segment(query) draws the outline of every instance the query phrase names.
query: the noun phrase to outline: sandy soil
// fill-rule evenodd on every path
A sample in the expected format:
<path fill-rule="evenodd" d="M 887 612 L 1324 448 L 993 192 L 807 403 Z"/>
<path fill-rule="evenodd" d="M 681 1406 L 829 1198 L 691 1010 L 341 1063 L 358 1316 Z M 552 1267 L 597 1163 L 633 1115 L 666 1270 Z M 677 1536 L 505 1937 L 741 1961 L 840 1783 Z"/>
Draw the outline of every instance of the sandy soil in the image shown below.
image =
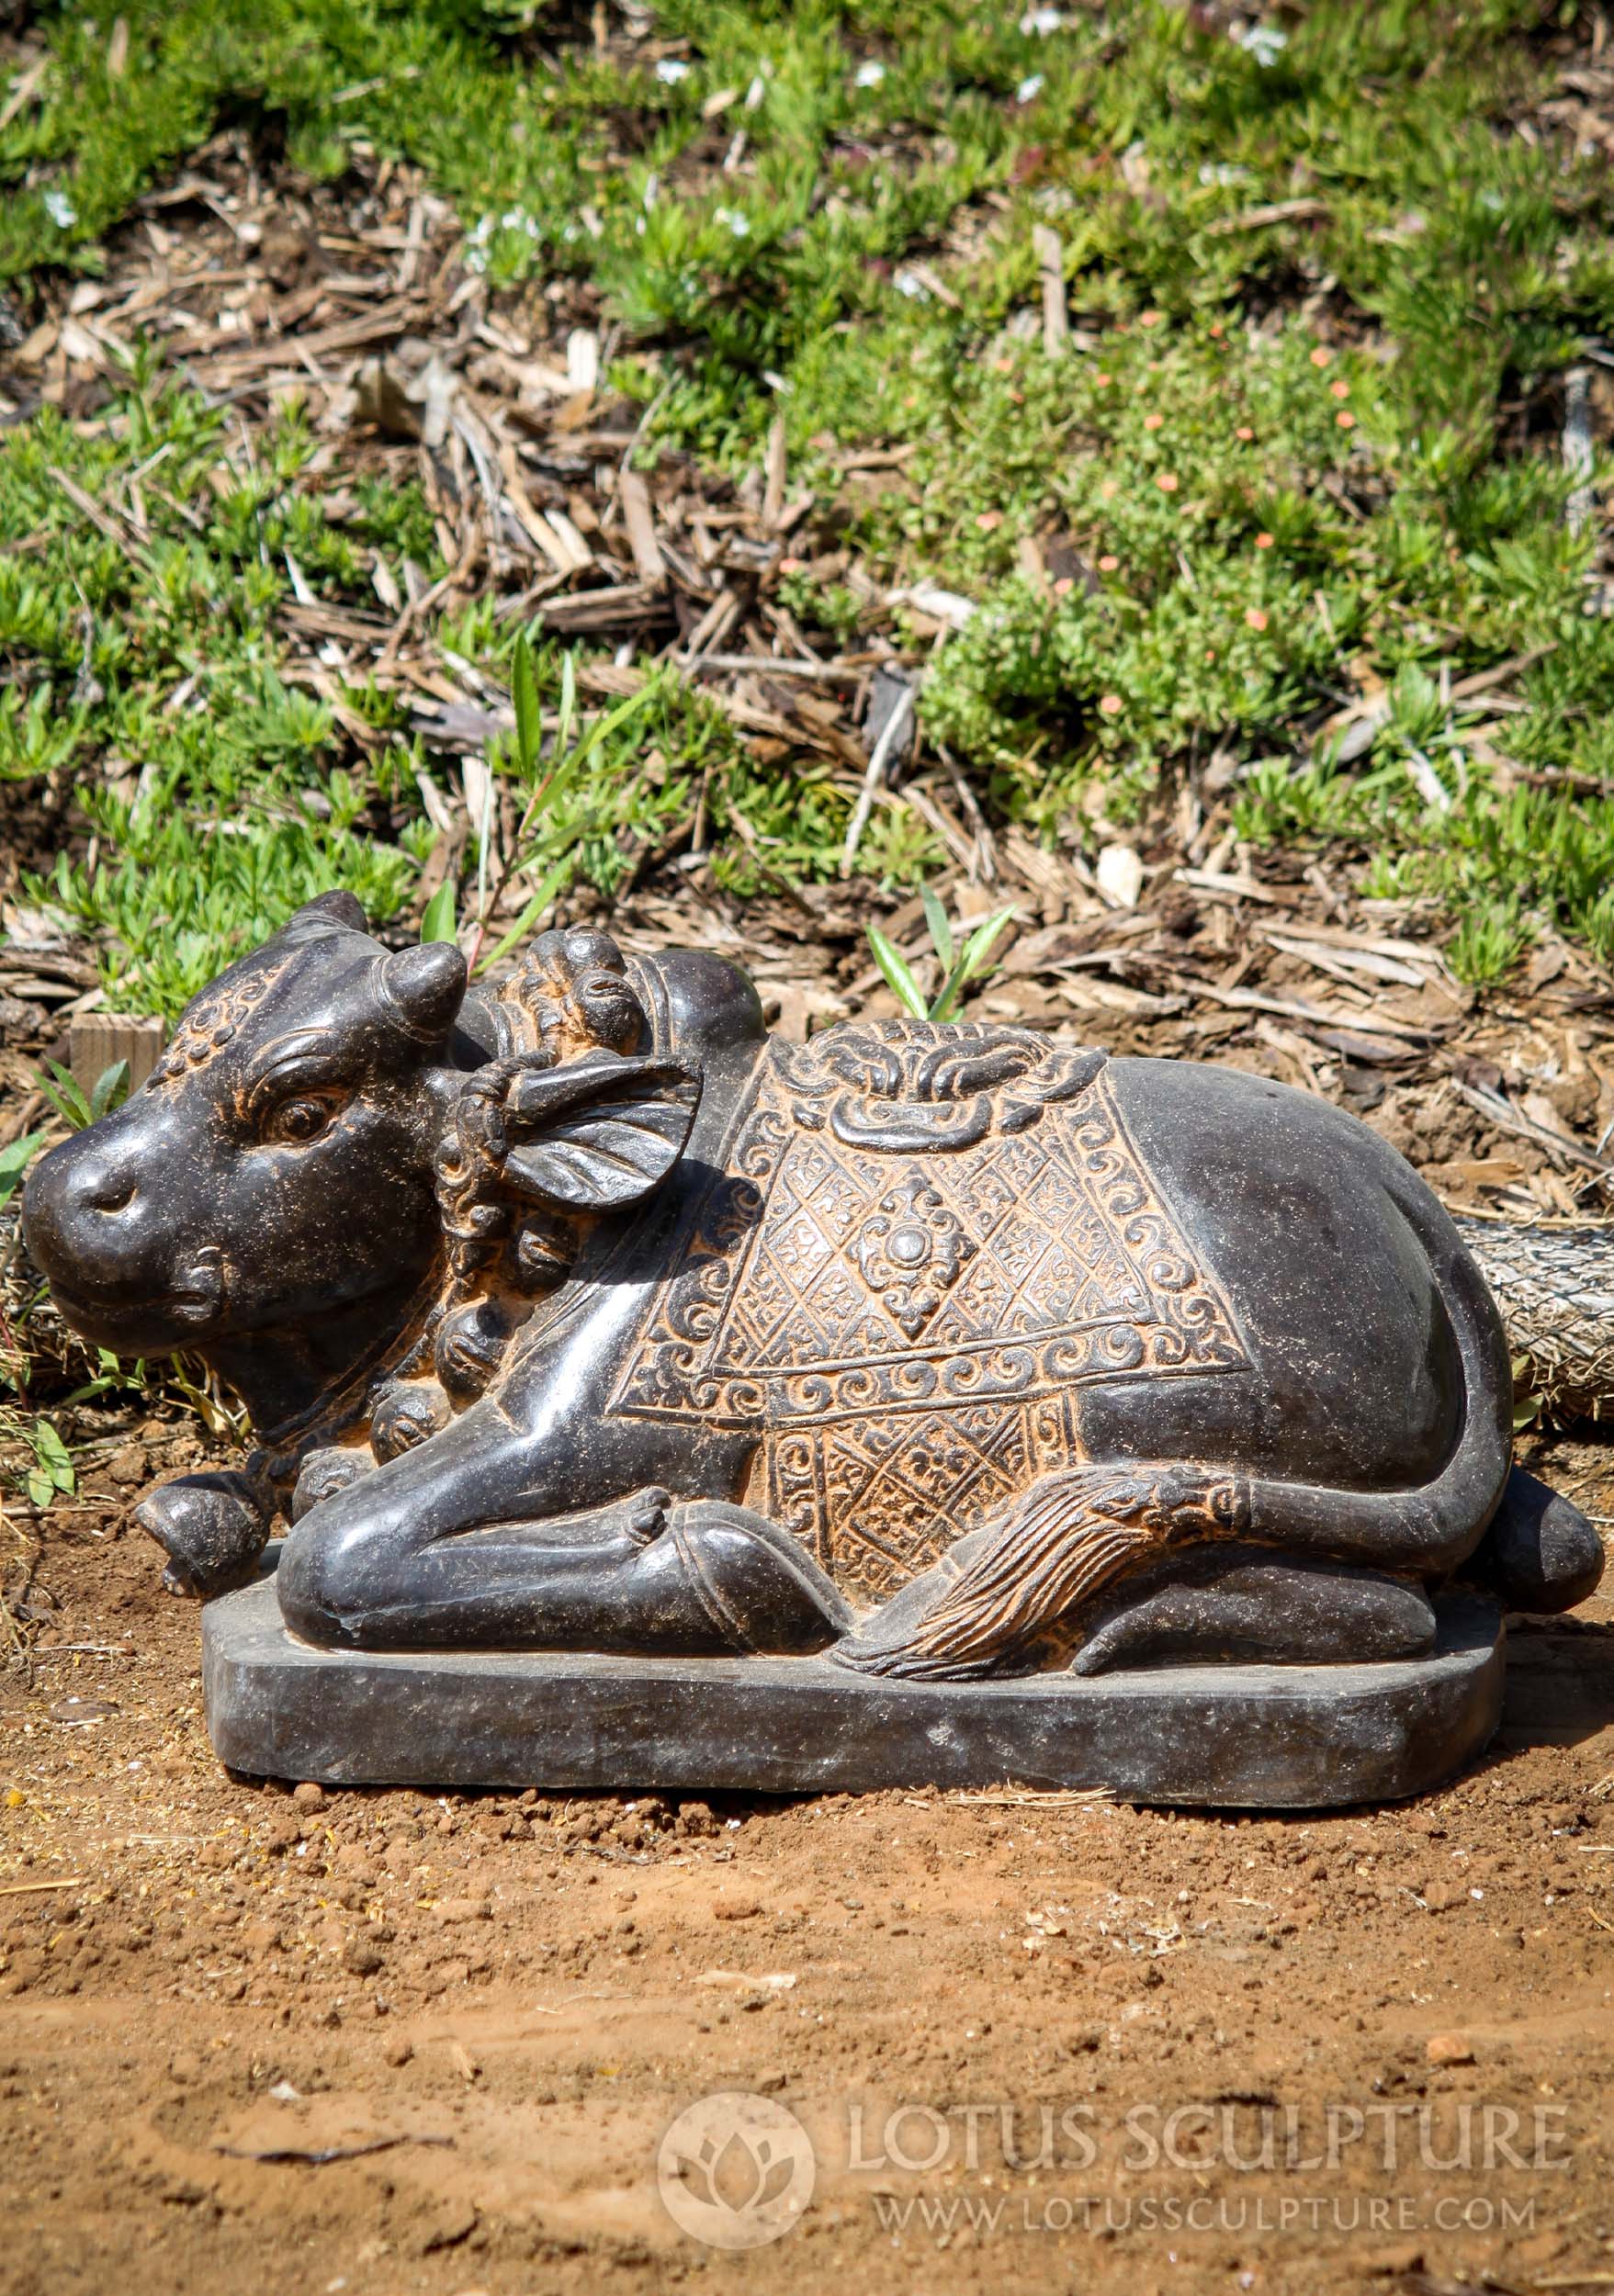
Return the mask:
<path fill-rule="evenodd" d="M 1599 2286 L 1614 2276 L 1614 2204 L 1602 2105 L 1614 2063 L 1614 1614 L 1602 1595 L 1568 1621 L 1515 1625 L 1506 1728 L 1481 1769 L 1404 1809 L 1287 1820 L 1168 1814 L 1063 1796 L 899 1795 L 789 1803 L 297 1791 L 231 1779 L 210 1757 L 200 1716 L 197 1612 L 159 1593 L 155 1554 L 127 1515 L 149 1474 L 180 1466 L 194 1438 L 154 1420 L 118 1438 L 6 1596 L 37 1635 L 30 1663 L 6 1677 L 0 1904 L 0 2139 L 8 2232 L 0 2285 L 28 2294 L 216 2289 L 265 2271 L 288 2291 L 442 2291 L 672 2288 L 1150 2290 Z M 797 2114 L 818 2155 L 811 2203 L 775 2245 L 728 2255 L 679 2230 L 657 2186 L 658 2146 L 673 2116 L 714 2090 L 747 2091 Z M 1559 1439 L 1546 1471 L 1604 1513 L 1614 1453 Z M 758 2173 L 736 2146 L 714 2168 L 720 2191 L 743 2203 Z"/>

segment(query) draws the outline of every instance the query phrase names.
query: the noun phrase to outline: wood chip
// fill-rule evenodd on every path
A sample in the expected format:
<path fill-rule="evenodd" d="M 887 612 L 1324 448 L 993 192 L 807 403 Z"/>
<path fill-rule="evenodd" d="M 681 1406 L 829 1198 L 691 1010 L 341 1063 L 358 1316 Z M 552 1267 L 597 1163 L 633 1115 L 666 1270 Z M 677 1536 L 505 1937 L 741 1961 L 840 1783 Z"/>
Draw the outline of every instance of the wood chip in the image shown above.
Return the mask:
<path fill-rule="evenodd" d="M 623 470 L 617 487 L 629 544 L 639 581 L 650 587 L 663 585 L 667 579 L 667 568 L 658 542 L 649 490 L 644 478 L 633 470 Z"/>
<path fill-rule="evenodd" d="M 1321 219 L 1329 213 L 1326 202 L 1317 197 L 1299 197 L 1287 200 L 1257 205 L 1230 217 L 1221 219 L 1206 226 L 1206 237 L 1218 238 L 1289 222 Z"/>

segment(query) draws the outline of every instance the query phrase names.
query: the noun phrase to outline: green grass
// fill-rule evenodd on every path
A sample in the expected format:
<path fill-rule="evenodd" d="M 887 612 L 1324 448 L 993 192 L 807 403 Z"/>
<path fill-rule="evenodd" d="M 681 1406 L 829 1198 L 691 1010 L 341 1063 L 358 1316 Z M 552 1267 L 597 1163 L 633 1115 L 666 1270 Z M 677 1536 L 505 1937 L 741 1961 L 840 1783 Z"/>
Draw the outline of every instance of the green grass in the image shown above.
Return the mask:
<path fill-rule="evenodd" d="M 976 608 L 931 660 L 920 714 L 991 805 L 1051 841 L 1078 839 L 1094 784 L 1118 820 L 1219 748 L 1239 764 L 1235 826 L 1250 839 L 1332 844 L 1360 891 L 1435 895 L 1453 922 L 1452 962 L 1476 983 L 1499 978 L 1542 918 L 1614 953 L 1614 805 L 1530 782 L 1531 773 L 1614 781 L 1614 634 L 1593 604 L 1600 512 L 1573 537 L 1556 437 L 1563 369 L 1614 330 L 1614 185 L 1607 158 L 1512 124 L 1553 82 L 1549 40 L 1576 12 L 1518 0 L 1313 0 L 1241 46 L 1191 10 L 1119 0 L 1041 33 L 970 0 L 667 2 L 652 18 L 683 73 L 597 60 L 581 11 L 457 0 L 102 0 L 36 12 L 51 68 L 0 136 L 0 279 L 96 264 L 107 228 L 220 124 L 241 125 L 310 174 L 339 178 L 356 149 L 416 161 L 459 209 L 471 259 L 502 287 L 570 272 L 594 281 L 625 332 L 615 380 L 651 410 L 645 456 L 673 445 L 739 478 L 783 411 L 792 470 L 875 585 L 940 582 Z M 0 442 L 0 775 L 72 777 L 97 859 L 63 862 L 34 896 L 111 935 L 107 972 L 131 999 L 169 1009 L 293 901 L 340 879 L 383 917 L 409 906 L 430 839 L 415 774 L 435 770 L 381 694 L 325 698 L 291 683 L 275 613 L 291 591 L 287 553 L 322 597 L 368 597 L 367 552 L 433 565 L 430 516 L 417 497 L 371 494 L 333 524 L 295 412 L 253 447 L 198 400 L 137 374 L 106 436 L 86 437 L 47 413 Z M 820 766 L 758 766 L 709 705 L 667 681 L 542 825 L 536 867 L 565 852 L 605 893 L 708 792 L 714 827 L 738 810 L 773 873 L 831 876 L 850 797 Z M 166 449 L 139 556 L 87 532 L 49 468 L 102 494 Z M 1039 300 L 1033 228 L 1059 231 L 1078 348 L 1052 361 L 1021 322 Z M 911 884 L 938 858 L 915 816 L 880 808 L 860 857 L 874 878 Z M 870 611 L 854 588 L 807 566 L 786 592 L 803 624 L 842 643 Z M 1487 705 L 1444 703 L 1443 686 L 1541 648 L 1514 689 L 1529 704 L 1476 744 Z M 1391 704 L 1369 750 L 1342 765 L 1314 737 L 1330 713 L 1383 687 Z M 444 641 L 502 678 L 515 635 L 486 608 L 443 627 Z M 849 483 L 837 458 L 871 443 L 913 450 L 881 488 Z M 1022 570 L 1025 542 L 1078 572 L 1046 594 Z M 107 73 L 107 39 L 116 17 L 129 25 L 125 71 Z M 738 848 L 721 868 L 742 892 L 763 879 Z M 716 167 L 741 126 L 754 174 Z M 554 647 L 536 661 L 546 702 L 559 691 Z M 187 679 L 199 707 L 165 706 Z"/>

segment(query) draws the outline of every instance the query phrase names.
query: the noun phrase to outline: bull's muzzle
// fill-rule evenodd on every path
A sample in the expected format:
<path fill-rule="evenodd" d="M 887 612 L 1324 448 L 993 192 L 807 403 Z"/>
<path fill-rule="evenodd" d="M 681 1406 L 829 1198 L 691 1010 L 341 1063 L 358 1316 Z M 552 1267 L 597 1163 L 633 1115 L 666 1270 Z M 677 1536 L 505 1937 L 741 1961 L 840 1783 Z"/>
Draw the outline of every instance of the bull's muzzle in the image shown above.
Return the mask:
<path fill-rule="evenodd" d="M 217 1253 L 197 1255 L 198 1266 L 177 1266 L 171 1201 L 164 1215 L 160 1164 L 154 1164 L 149 1141 L 142 1142 L 115 1116 L 52 1149 L 35 1167 L 25 1190 L 22 1212 L 23 1239 L 67 1320 L 86 1335 L 123 1352 L 175 1344 L 175 1324 L 193 1330 L 213 1319 L 222 1297 L 222 1269 Z"/>

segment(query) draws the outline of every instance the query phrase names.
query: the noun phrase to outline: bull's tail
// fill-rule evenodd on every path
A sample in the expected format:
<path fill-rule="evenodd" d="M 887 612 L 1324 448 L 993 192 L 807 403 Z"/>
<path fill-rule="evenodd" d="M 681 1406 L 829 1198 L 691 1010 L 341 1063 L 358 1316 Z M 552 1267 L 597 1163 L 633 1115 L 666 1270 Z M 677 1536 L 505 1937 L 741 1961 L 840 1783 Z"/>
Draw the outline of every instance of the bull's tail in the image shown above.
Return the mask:
<path fill-rule="evenodd" d="M 1098 1592 L 1166 1548 L 1235 1537 L 1428 1579 L 1442 1576 L 1472 1552 L 1492 1518 L 1507 1480 L 1511 1457 L 1511 1379 L 1499 1319 L 1476 1267 L 1444 1213 L 1428 1199 L 1401 1205 L 1418 1233 L 1450 1317 L 1462 1368 L 1465 1401 L 1458 1439 L 1445 1466 L 1431 1481 L 1405 1491 L 1368 1491 L 1293 1483 L 1190 1463 L 1083 1463 L 1052 1473 L 1021 1494 L 879 1612 L 863 1633 L 838 1645 L 835 1659 L 863 1671 L 918 1679 L 963 1679 L 1035 1660 L 1036 1650 L 1069 1647 L 1079 1610 Z"/>

